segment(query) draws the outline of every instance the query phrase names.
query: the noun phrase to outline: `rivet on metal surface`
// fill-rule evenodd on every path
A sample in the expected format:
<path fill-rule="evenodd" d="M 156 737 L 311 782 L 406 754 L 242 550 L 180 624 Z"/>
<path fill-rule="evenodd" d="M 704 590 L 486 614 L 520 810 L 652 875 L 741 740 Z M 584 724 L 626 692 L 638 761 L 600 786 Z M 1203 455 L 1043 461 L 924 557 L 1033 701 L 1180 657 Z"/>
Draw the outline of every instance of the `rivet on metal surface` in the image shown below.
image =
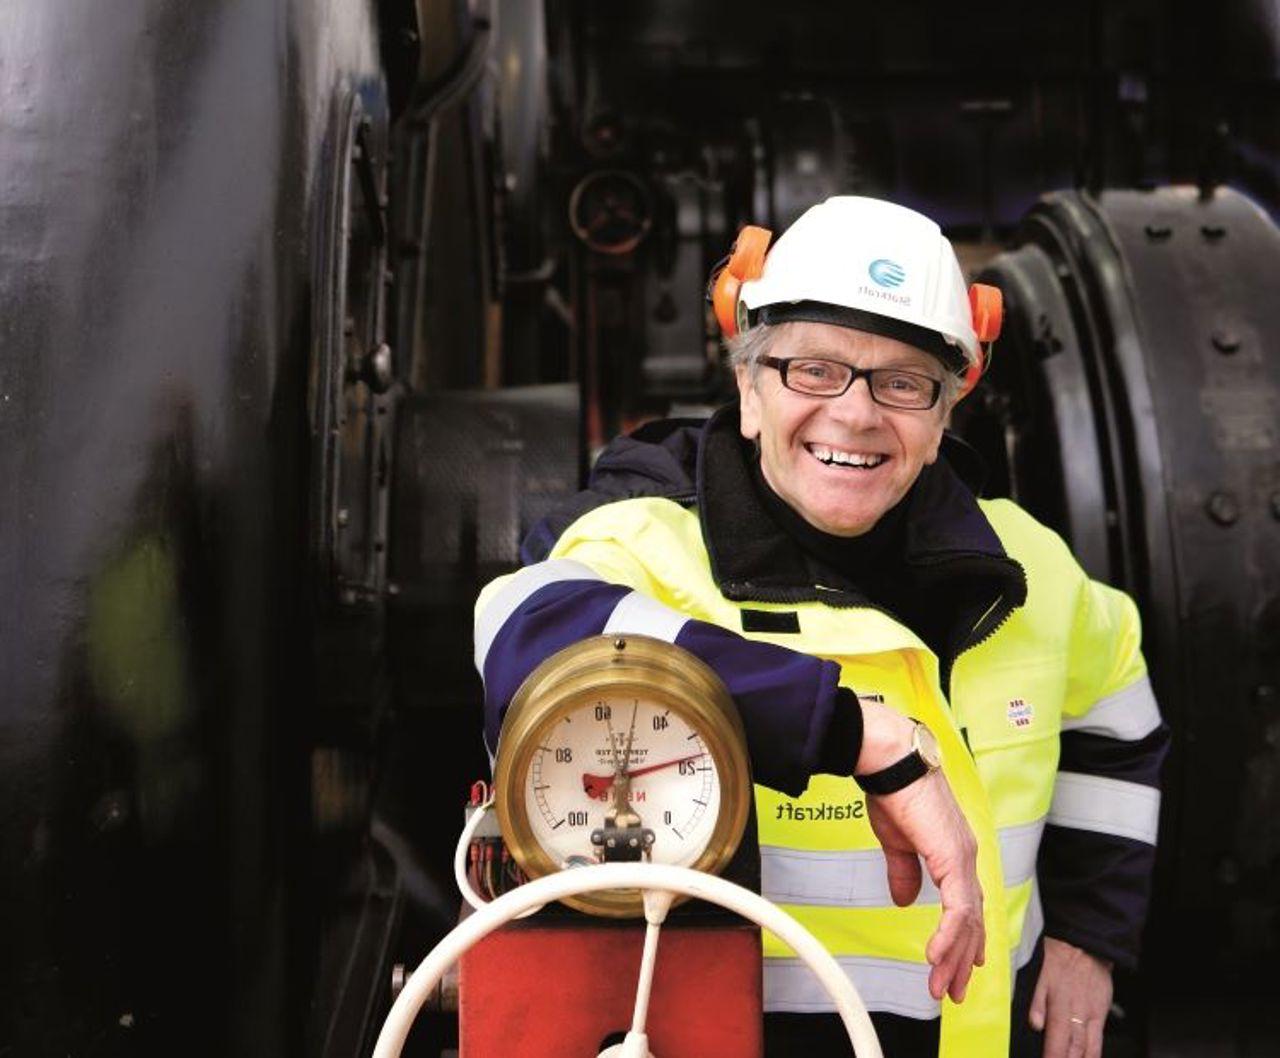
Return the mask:
<path fill-rule="evenodd" d="M 616 650 L 621 651 L 626 648 L 626 639 L 620 636 L 614 639 L 613 645 Z"/>
<path fill-rule="evenodd" d="M 361 374 L 364 380 L 374 392 L 380 394 L 388 391 L 394 380 L 393 371 L 392 352 L 388 344 L 383 341 L 363 359 Z"/>
<path fill-rule="evenodd" d="M 349 523 L 350 516 L 348 509 L 346 507 L 338 509 L 336 518 L 338 527 L 346 527 Z"/>
<path fill-rule="evenodd" d="M 1243 342 L 1237 332 L 1228 328 L 1221 328 L 1214 331 L 1211 336 L 1211 341 L 1215 349 L 1224 354 L 1229 355 L 1238 351 Z"/>
<path fill-rule="evenodd" d="M 1157 242 L 1166 241 L 1171 237 L 1173 233 L 1172 229 L 1169 225 L 1156 223 L 1148 223 L 1144 229 L 1145 233 L 1150 241 Z"/>
<path fill-rule="evenodd" d="M 1216 241 L 1222 238 L 1227 234 L 1227 230 L 1224 226 L 1216 224 L 1203 224 L 1200 229 L 1201 233 L 1206 240 L 1212 241 Z"/>
<path fill-rule="evenodd" d="M 1236 522 L 1239 516 L 1239 506 L 1234 496 L 1227 492 L 1220 491 L 1212 494 L 1206 504 L 1206 510 L 1209 516 L 1217 523 L 1224 526 L 1230 525 Z"/>

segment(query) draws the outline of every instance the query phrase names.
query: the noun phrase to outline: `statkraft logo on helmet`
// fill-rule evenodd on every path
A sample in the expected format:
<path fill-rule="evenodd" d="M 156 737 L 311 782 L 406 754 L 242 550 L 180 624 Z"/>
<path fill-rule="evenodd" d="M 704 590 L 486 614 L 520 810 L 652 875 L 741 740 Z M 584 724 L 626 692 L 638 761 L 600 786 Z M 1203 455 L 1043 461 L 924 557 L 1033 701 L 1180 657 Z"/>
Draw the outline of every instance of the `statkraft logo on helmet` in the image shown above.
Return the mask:
<path fill-rule="evenodd" d="M 892 288 L 900 286 L 906 279 L 905 269 L 894 261 L 887 259 L 878 259 L 871 262 L 868 268 L 868 273 L 874 282 L 880 286 Z"/>
<path fill-rule="evenodd" d="M 894 293 L 888 290 L 880 289 L 861 284 L 858 289 L 858 293 L 866 298 L 882 300 L 901 305 L 909 305 L 912 300 L 911 295 Z"/>

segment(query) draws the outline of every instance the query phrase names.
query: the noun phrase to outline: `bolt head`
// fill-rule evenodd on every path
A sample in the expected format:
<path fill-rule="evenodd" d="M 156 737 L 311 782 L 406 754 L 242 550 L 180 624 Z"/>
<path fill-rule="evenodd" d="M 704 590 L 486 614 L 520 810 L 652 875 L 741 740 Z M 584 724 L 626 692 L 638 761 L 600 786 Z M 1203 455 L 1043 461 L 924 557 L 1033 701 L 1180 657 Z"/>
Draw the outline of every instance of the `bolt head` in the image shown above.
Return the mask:
<path fill-rule="evenodd" d="M 1212 494 L 1206 504 L 1206 510 L 1211 519 L 1221 526 L 1228 526 L 1234 524 L 1239 518 L 1239 505 L 1234 496 L 1228 492 L 1220 491 Z"/>
<path fill-rule="evenodd" d="M 1226 356 L 1237 352 L 1242 344 L 1242 340 L 1237 332 L 1227 327 L 1215 329 L 1211 336 L 1211 342 L 1215 349 Z"/>
<path fill-rule="evenodd" d="M 392 351 L 386 342 L 379 344 L 365 359 L 363 375 L 365 381 L 374 392 L 379 394 L 387 392 L 394 381 Z"/>

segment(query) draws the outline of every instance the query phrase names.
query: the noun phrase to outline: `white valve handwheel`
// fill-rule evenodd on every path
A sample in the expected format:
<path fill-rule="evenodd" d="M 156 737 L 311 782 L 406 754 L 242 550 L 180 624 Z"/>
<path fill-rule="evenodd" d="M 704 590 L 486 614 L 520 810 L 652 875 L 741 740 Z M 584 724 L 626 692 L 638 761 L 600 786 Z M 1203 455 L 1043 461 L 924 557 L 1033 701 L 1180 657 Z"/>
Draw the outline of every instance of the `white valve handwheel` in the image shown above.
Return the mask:
<path fill-rule="evenodd" d="M 445 936 L 413 973 L 391 1008 L 374 1048 L 373 1058 L 398 1058 L 411 1027 L 425 1001 L 447 970 L 463 953 L 494 930 L 531 909 L 570 896 L 610 889 L 660 890 L 706 901 L 729 909 L 780 937 L 807 964 L 833 999 L 858 1058 L 884 1058 L 867 1011 L 849 979 L 826 949 L 796 920 L 755 893 L 713 875 L 681 867 L 638 863 L 613 863 L 564 870 L 517 887 L 476 912 Z"/>

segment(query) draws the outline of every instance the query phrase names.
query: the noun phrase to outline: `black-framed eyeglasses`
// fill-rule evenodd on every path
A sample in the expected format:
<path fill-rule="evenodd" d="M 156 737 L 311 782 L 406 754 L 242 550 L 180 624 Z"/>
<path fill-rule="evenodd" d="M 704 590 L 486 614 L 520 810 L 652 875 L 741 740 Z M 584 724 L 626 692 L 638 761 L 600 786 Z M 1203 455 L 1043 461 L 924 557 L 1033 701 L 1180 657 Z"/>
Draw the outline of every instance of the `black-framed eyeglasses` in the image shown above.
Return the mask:
<path fill-rule="evenodd" d="M 924 410 L 934 407 L 941 393 L 942 381 L 921 373 L 892 367 L 860 369 L 839 361 L 808 357 L 784 358 L 764 356 L 758 362 L 777 370 L 785 387 L 795 392 L 818 397 L 835 397 L 846 393 L 858 378 L 866 378 L 872 401 L 887 407 L 909 410 Z"/>

